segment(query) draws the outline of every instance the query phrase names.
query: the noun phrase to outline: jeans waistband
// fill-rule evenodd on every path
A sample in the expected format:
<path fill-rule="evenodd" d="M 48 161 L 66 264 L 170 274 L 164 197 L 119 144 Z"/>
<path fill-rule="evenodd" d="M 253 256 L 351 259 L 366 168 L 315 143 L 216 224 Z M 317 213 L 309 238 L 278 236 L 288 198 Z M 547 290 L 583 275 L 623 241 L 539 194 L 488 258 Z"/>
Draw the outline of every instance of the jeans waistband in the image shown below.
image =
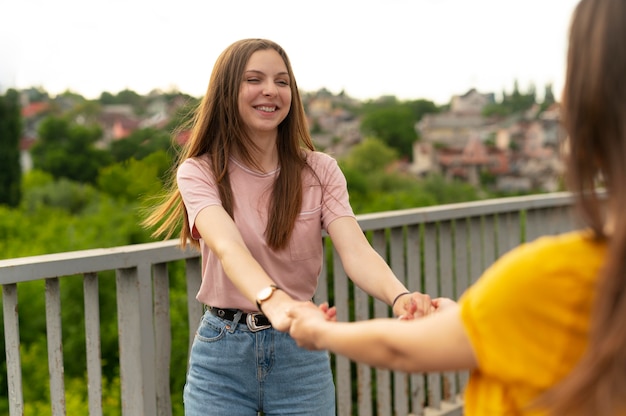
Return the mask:
<path fill-rule="evenodd" d="M 215 316 L 225 320 L 234 321 L 237 313 L 242 312 L 238 322 L 245 323 L 248 327 L 250 331 L 255 332 L 266 329 L 271 328 L 271 323 L 267 317 L 261 313 L 255 313 L 253 312 L 249 313 L 243 312 L 237 309 L 225 309 L 208 306 L 208 310 Z"/>

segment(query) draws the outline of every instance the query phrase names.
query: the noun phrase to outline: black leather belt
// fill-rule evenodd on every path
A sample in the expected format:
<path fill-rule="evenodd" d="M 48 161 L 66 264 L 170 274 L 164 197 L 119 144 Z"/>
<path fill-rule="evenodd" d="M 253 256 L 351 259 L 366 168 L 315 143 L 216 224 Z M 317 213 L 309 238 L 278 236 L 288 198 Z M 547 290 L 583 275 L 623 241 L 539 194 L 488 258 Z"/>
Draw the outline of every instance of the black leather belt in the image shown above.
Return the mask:
<path fill-rule="evenodd" d="M 261 313 L 249 313 L 241 312 L 241 316 L 239 320 L 240 323 L 245 323 L 252 332 L 255 332 L 266 329 L 271 327 L 271 323 L 267 317 Z M 236 314 L 241 311 L 237 309 L 224 309 L 208 306 L 208 310 L 215 316 L 230 321 L 234 321 Z"/>

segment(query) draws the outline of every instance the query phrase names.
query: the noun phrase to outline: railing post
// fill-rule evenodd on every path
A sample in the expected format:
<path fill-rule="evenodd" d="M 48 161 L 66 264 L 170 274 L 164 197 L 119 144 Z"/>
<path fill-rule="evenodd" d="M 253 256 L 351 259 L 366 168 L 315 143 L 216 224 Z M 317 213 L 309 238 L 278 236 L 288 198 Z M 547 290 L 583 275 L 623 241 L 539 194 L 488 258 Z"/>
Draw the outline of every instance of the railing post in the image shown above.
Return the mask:
<path fill-rule="evenodd" d="M 100 321 L 99 283 L 97 273 L 85 273 L 83 284 L 85 315 L 85 333 L 87 360 L 88 388 L 89 416 L 102 416 L 103 412 L 102 405 L 102 379 L 101 356 Z"/>
<path fill-rule="evenodd" d="M 154 380 L 155 351 L 154 344 L 154 327 L 152 323 L 152 299 L 151 276 L 149 264 L 131 268 L 117 269 L 116 277 L 118 306 L 118 325 L 120 349 L 120 368 L 122 407 L 122 416 L 140 416 L 156 414 L 156 396 Z"/>
<path fill-rule="evenodd" d="M 50 395 L 52 416 L 61 416 L 66 414 L 63 353 L 61 311 L 61 301 L 59 277 L 50 278 L 45 281 L 46 311 L 46 326 L 48 350 L 48 363 L 50 378 Z"/>
<path fill-rule="evenodd" d="M 5 349 L 6 355 L 8 387 L 9 410 L 10 416 L 22 416 L 24 413 L 24 406 L 22 390 L 22 377 L 20 352 L 19 348 L 20 344 L 18 310 L 17 284 L 4 284 L 2 287 L 2 298 L 4 322 Z"/>
<path fill-rule="evenodd" d="M 155 416 L 172 416 L 172 406 L 169 377 L 171 368 L 170 364 L 171 360 L 172 340 L 170 306 L 169 276 L 166 262 L 153 265 L 154 307 L 155 329 L 155 373 L 157 412 Z"/>
<path fill-rule="evenodd" d="M 391 370 L 379 368 L 375 370 L 376 378 L 375 377 L 376 386 L 376 414 L 382 416 L 392 416 L 392 399 L 391 376 Z M 387 243 L 386 237 L 384 229 L 378 229 L 372 232 L 371 244 L 378 254 L 384 259 L 386 259 Z M 385 303 L 375 298 L 374 303 L 374 318 L 385 318 L 389 317 L 389 306 Z"/>
<path fill-rule="evenodd" d="M 203 306 L 196 300 L 196 296 L 200 288 L 202 279 L 201 264 L 201 259 L 198 257 L 194 258 L 186 259 L 186 283 L 188 303 L 188 316 L 189 334 L 188 351 L 190 352 L 203 311 Z"/>

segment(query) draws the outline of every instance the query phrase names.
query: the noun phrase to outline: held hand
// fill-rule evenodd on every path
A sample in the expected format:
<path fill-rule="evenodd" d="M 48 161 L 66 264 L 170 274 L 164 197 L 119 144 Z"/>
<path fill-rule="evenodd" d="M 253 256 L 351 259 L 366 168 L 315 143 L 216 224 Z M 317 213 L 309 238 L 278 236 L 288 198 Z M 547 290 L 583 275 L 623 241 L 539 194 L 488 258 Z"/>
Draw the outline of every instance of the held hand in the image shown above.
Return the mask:
<path fill-rule="evenodd" d="M 325 313 L 327 320 L 331 321 L 335 321 L 337 320 L 336 315 L 336 306 L 330 307 L 327 301 L 323 303 L 318 306 L 320 310 Z"/>
<path fill-rule="evenodd" d="M 312 302 L 305 302 L 289 310 L 288 315 L 291 320 L 291 325 L 289 331 L 290 335 L 296 341 L 297 345 L 303 348 L 311 350 L 319 349 L 315 343 L 318 331 L 320 331 L 322 326 L 329 321 L 327 313 L 323 310 L 322 306 L 316 307 Z"/>
<path fill-rule="evenodd" d="M 273 299 L 266 303 L 263 310 L 264 314 L 268 317 L 274 328 L 282 332 L 288 332 L 292 323 L 292 319 L 288 312 L 289 310 L 297 308 L 301 306 L 312 306 L 320 311 L 328 321 L 336 321 L 336 307 L 330 307 L 326 301 L 317 307 L 311 302 L 305 301 L 296 301 L 287 296 L 283 297 L 278 295 L 275 303 Z"/>
<path fill-rule="evenodd" d="M 274 329 L 283 332 L 288 332 L 291 324 L 291 317 L 289 317 L 287 311 L 300 305 L 309 303 L 311 302 L 305 302 L 294 300 L 285 292 L 281 290 L 277 290 L 273 296 L 267 301 L 263 303 L 262 311 L 269 319 Z"/>
<path fill-rule="evenodd" d="M 439 297 L 441 298 L 436 298 L 432 301 L 435 308 L 437 312 L 441 311 L 457 304 L 458 303 L 453 300 L 449 298 L 448 298 Z"/>
<path fill-rule="evenodd" d="M 412 292 L 398 298 L 393 308 L 393 313 L 401 319 L 406 320 L 415 319 L 429 315 L 435 312 L 436 308 L 432 300 L 429 295 L 418 292 Z"/>
<path fill-rule="evenodd" d="M 277 308 L 273 308 L 271 312 L 267 312 L 265 313 L 271 323 L 273 328 L 279 331 L 284 332 L 288 332 L 291 324 L 291 318 L 287 314 L 287 310 L 292 307 L 293 303 L 291 302 L 285 302 Z M 264 308 L 264 313 L 266 309 L 271 309 L 269 308 Z"/>

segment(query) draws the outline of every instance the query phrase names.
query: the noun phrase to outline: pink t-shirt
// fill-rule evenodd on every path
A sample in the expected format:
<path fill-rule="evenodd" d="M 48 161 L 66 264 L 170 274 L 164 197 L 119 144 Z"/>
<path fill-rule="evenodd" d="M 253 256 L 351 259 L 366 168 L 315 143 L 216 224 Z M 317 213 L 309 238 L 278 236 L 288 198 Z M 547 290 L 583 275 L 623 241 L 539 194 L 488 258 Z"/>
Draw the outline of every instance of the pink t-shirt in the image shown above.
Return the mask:
<path fill-rule="evenodd" d="M 246 167 L 232 157 L 229 164 L 229 175 L 234 196 L 234 220 L 250 252 L 277 285 L 297 300 L 310 300 L 315 292 L 322 263 L 322 230 L 327 230 L 328 225 L 337 218 L 345 216 L 355 217 L 349 202 L 346 180 L 335 160 L 328 155 L 318 152 L 307 152 L 307 161 L 318 177 L 320 182 L 305 168 L 303 178 L 303 200 L 301 212 L 296 222 L 290 242 L 285 249 L 277 251 L 268 248 L 264 235 L 268 217 L 267 212 L 268 200 L 274 180 L 279 171 L 260 174 Z M 207 248 L 195 227 L 196 216 L 204 207 L 222 204 L 210 167 L 208 155 L 187 159 L 178 167 L 177 178 L 178 186 L 188 213 L 190 226 L 193 237 L 199 239 L 202 252 L 202 283 L 196 298 L 202 303 L 216 307 L 241 309 L 245 311 L 256 311 L 257 307 L 239 292 L 226 275 L 217 257 Z"/>

